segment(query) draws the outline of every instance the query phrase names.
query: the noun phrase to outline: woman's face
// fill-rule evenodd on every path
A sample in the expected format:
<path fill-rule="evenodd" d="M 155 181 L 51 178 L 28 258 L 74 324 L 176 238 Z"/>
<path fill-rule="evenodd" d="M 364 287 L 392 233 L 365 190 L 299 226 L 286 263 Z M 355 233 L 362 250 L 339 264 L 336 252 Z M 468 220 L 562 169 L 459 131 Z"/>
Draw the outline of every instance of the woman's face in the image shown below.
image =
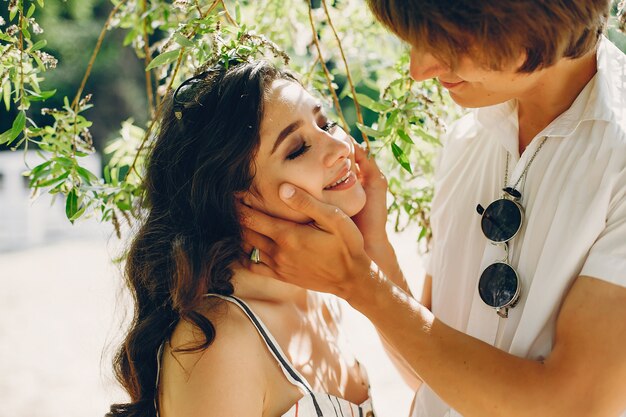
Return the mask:
<path fill-rule="evenodd" d="M 356 175 L 357 169 L 355 164 L 353 143 L 351 138 L 344 130 L 328 119 L 320 103 L 297 83 L 283 79 L 272 82 L 264 104 L 264 114 L 260 130 L 260 143 L 255 162 L 254 192 L 248 192 L 244 197 L 244 202 L 273 216 L 283 218 L 302 223 L 312 221 L 308 217 L 289 208 L 279 197 L 279 186 L 283 183 L 288 182 L 303 189 L 322 202 L 338 207 L 349 216 L 353 216 L 363 208 L 367 197 Z"/>

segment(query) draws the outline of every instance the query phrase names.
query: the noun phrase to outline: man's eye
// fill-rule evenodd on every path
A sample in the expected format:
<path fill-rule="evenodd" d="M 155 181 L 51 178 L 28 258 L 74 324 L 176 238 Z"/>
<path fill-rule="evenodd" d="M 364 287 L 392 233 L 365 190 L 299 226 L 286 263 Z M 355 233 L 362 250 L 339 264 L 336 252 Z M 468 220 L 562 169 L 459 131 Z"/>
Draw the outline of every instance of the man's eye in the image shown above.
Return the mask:
<path fill-rule="evenodd" d="M 321 128 L 323 130 L 327 132 L 329 132 L 334 129 L 337 125 L 337 123 L 333 121 L 328 120 Z"/>
<path fill-rule="evenodd" d="M 305 144 L 307 143 L 302 143 L 302 144 L 298 149 L 287 156 L 287 160 L 292 160 L 297 158 L 306 152 L 307 152 L 310 147 L 310 145 Z"/>

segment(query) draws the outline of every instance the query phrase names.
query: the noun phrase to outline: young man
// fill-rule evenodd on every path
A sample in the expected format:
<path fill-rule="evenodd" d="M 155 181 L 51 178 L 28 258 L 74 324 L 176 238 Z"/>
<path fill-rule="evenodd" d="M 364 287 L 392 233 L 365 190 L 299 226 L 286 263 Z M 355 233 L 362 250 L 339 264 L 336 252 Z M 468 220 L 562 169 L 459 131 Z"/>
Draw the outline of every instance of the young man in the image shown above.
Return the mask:
<path fill-rule="evenodd" d="M 411 298 L 384 230 L 386 182 L 372 161 L 360 155 L 361 176 L 369 199 L 365 208 L 353 221 L 335 208 L 324 204 L 289 184 L 283 184 L 280 195 L 288 206 L 315 219 L 316 227 L 285 223 L 242 207 L 248 243 L 260 249 L 261 262 L 250 267 L 290 282 L 343 297 L 374 323 L 385 339 L 424 382 L 417 393 L 412 415 L 421 417 L 468 416 L 626 416 L 626 57 L 601 35 L 608 13 L 608 0 L 574 0 L 566 2 L 504 0 L 472 1 L 369 0 L 370 7 L 382 22 L 411 45 L 411 74 L 417 81 L 436 77 L 459 105 L 476 109 L 457 122 L 447 135 L 438 169 L 432 212 L 434 241 L 422 304 Z"/>

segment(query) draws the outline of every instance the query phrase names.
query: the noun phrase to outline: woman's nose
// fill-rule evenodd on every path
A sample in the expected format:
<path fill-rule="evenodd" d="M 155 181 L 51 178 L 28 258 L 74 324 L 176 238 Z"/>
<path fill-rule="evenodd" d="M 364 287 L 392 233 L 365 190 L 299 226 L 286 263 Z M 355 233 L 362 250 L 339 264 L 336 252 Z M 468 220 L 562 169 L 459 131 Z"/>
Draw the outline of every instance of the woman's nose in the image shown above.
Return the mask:
<path fill-rule="evenodd" d="M 338 161 L 349 157 L 351 150 L 351 145 L 344 139 L 340 139 L 336 138 L 329 134 L 328 136 L 325 155 L 324 156 L 324 162 L 325 166 L 330 167 L 334 166 Z M 348 136 L 346 133 L 346 139 Z"/>
<path fill-rule="evenodd" d="M 416 81 L 423 81 L 429 79 L 434 78 L 448 70 L 446 66 L 431 54 L 426 52 L 420 52 L 415 48 L 411 48 L 410 57 L 410 76 Z"/>

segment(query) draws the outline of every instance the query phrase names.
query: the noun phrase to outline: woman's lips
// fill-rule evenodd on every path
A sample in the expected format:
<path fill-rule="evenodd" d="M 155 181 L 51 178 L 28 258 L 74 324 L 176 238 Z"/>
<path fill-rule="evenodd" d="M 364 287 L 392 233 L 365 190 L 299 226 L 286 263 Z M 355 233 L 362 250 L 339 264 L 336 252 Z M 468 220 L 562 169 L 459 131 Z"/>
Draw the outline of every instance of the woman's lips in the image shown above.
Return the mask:
<path fill-rule="evenodd" d="M 464 81 L 454 82 L 447 82 L 440 80 L 439 79 L 440 84 L 445 88 L 448 89 L 452 89 L 464 83 Z"/>
<path fill-rule="evenodd" d="M 345 190 L 350 188 L 356 183 L 357 179 L 355 173 L 352 171 L 350 171 L 348 176 L 347 179 L 337 185 L 334 186 L 330 188 L 325 188 L 324 191 L 338 191 Z"/>

